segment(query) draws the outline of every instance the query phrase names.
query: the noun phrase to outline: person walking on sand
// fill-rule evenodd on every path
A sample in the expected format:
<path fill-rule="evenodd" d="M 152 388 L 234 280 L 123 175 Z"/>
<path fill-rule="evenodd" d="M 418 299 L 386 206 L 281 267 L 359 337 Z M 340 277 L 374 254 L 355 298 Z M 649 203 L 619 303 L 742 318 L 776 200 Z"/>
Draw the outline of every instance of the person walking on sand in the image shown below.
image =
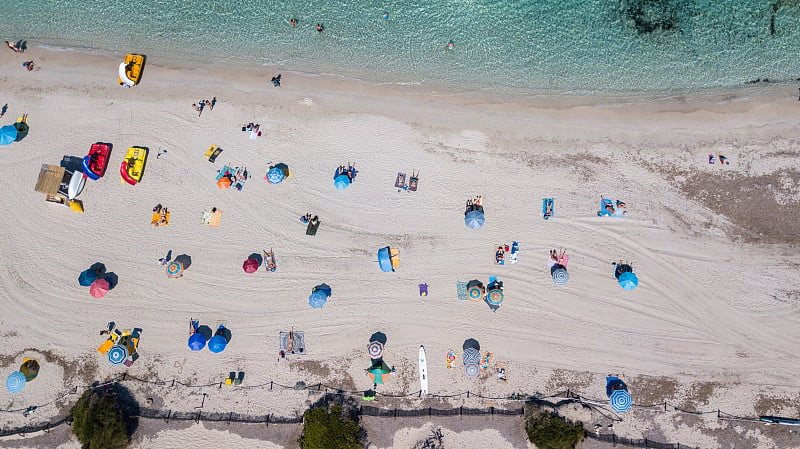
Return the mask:
<path fill-rule="evenodd" d="M 213 97 L 209 105 L 211 111 L 212 110 L 213 112 L 213 109 L 217 101 L 216 97 Z"/>
<path fill-rule="evenodd" d="M 31 59 L 31 61 L 27 61 L 22 63 L 22 66 L 26 68 L 28 72 L 29 71 L 33 71 L 35 67 L 34 63 Z"/>
<path fill-rule="evenodd" d="M 281 85 L 281 74 L 277 74 L 279 75 L 272 77 L 271 82 L 273 83 L 274 87 L 280 87 Z"/>
<path fill-rule="evenodd" d="M 193 104 L 192 105 L 193 109 L 199 112 L 200 112 L 200 107 L 195 103 Z"/>
<path fill-rule="evenodd" d="M 6 113 L 8 109 L 8 103 L 4 104 L 0 110 L 0 118 L 2 118 Z"/>
<path fill-rule="evenodd" d="M 198 106 L 199 110 L 199 112 L 198 116 L 201 116 L 205 106 L 205 101 L 201 100 Z"/>
<path fill-rule="evenodd" d="M 213 110 L 211 101 L 207 100 L 205 100 L 204 105 L 210 109 L 208 110 Z"/>

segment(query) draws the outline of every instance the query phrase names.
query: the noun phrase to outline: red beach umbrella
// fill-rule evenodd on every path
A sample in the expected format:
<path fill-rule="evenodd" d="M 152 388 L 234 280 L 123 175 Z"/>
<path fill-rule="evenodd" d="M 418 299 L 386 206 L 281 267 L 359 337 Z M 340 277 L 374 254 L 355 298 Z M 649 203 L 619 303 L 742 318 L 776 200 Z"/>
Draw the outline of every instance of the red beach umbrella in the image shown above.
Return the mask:
<path fill-rule="evenodd" d="M 247 273 L 253 273 L 257 271 L 259 267 L 259 261 L 253 258 L 249 258 L 243 262 L 243 270 Z"/>
<path fill-rule="evenodd" d="M 93 297 L 98 298 L 104 297 L 107 293 L 110 287 L 110 285 L 108 281 L 104 279 L 97 279 L 91 284 L 89 289 L 90 293 Z"/>

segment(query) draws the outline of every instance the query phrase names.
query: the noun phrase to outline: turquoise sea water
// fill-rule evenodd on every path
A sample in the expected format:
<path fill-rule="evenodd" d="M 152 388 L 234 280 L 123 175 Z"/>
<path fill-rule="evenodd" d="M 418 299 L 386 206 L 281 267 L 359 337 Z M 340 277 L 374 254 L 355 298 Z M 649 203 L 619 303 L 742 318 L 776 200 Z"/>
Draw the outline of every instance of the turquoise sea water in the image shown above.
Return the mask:
<path fill-rule="evenodd" d="M 14 7 L 0 16 L 0 27 L 9 39 L 26 39 L 33 45 L 98 49 L 120 53 L 133 52 L 147 54 L 151 62 L 192 61 L 221 61 L 276 66 L 286 71 L 332 74 L 377 83 L 418 83 L 432 89 L 525 93 L 670 92 L 737 86 L 758 78 L 781 82 L 800 78 L 800 0 L 433 0 L 425 3 L 399 0 L 293 0 L 277 1 L 255 0 L 236 2 L 225 0 L 14 0 Z M 317 34 L 315 24 L 322 23 L 326 31 Z M 290 27 L 289 18 L 299 20 L 297 28 Z M 455 44 L 451 51 L 444 49 L 450 40 Z"/>

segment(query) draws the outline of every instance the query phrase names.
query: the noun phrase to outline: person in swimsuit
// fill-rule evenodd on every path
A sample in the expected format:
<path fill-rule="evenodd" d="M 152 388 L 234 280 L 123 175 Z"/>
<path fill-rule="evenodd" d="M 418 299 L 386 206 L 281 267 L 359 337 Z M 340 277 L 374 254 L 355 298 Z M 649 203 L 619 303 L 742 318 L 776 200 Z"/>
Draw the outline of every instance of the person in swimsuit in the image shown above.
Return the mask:
<path fill-rule="evenodd" d="M 324 29 L 323 25 L 318 23 L 316 26 L 316 31 L 317 29 L 318 33 L 322 33 L 324 30 Z"/>
<path fill-rule="evenodd" d="M 297 23 L 298 23 L 297 19 L 293 18 L 289 20 L 292 27 L 296 27 Z"/>

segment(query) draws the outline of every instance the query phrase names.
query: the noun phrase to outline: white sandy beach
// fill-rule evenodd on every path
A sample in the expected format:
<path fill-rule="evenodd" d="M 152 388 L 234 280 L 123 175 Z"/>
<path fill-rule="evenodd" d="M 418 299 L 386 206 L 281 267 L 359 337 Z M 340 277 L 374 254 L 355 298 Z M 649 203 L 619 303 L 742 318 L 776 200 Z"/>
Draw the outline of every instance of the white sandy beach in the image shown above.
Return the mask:
<path fill-rule="evenodd" d="M 267 383 L 321 382 L 349 390 L 368 390 L 366 344 L 373 331 L 388 335 L 384 357 L 398 372 L 378 393 L 401 394 L 419 391 L 416 356 L 420 344 L 427 349 L 431 393 L 452 394 L 468 390 L 490 396 L 567 390 L 601 400 L 607 373 L 625 373 L 635 403 L 672 403 L 744 416 L 757 416 L 759 400 L 774 398 L 769 414 L 796 415 L 798 324 L 798 265 L 798 107 L 792 86 L 760 86 L 724 94 L 629 104 L 608 100 L 601 105 L 551 98 L 523 100 L 437 95 L 283 73 L 283 88 L 268 86 L 272 71 L 178 68 L 149 60 L 141 85 L 129 90 L 116 86 L 117 59 L 33 49 L 23 55 L 41 67 L 30 74 L 19 66 L 24 56 L 2 52 L 0 102 L 10 107 L 0 126 L 27 112 L 31 131 L 24 140 L 0 148 L 0 189 L 5 219 L 0 222 L 0 328 L 3 377 L 15 369 L 26 355 L 42 361 L 40 376 L 17 395 L 0 390 L 0 409 L 18 409 L 53 401 L 69 388 L 122 373 L 96 352 L 106 323 L 143 328 L 138 361 L 126 372 L 140 378 L 206 384 L 221 381 L 229 371 L 246 371 L 243 387 Z M 293 417 L 319 396 L 300 391 L 150 388 L 135 390 L 138 398 L 153 397 L 164 410 L 193 411 L 207 392 L 204 411 Z M 33 189 L 41 164 L 58 164 L 65 155 L 83 157 L 96 140 L 115 145 L 105 178 L 88 182 L 82 196 L 84 215 L 48 203 Z M 508 362 L 508 383 L 500 383 L 493 372 L 475 381 L 462 374 L 461 344 L 473 337 L 500 362 Z M 484 304 L 457 300 L 455 282 L 493 276 L 505 282 L 505 303 L 494 313 Z M 190 352 L 186 346 L 190 316 L 210 326 L 225 324 L 234 336 L 224 353 Z M 77 283 L 78 274 L 97 261 L 119 276 L 119 284 L 100 300 Z M 151 153 L 140 185 L 120 184 L 118 168 L 128 146 L 149 146 Z M 247 167 L 253 175 L 241 192 L 216 188 L 214 178 L 223 164 Z M 657 422 L 665 442 L 704 445 L 707 438 L 700 429 Z M 568 286 L 554 286 L 547 267 L 548 250 L 565 247 L 570 255 Z M 279 331 L 305 330 L 307 355 L 278 359 Z M 271 248 L 276 252 L 278 271 L 245 274 L 240 267 L 249 254 Z M 476 232 L 464 227 L 464 201 L 474 195 L 483 195 L 487 224 Z M 157 260 L 168 252 L 190 255 L 192 262 L 182 279 L 168 279 Z M 648 431 L 650 412 L 635 411 L 614 426 L 618 434 L 637 438 Z M 623 291 L 614 280 L 612 261 L 631 261 L 641 282 L 637 290 Z M 58 404 L 41 407 L 31 420 L 13 412 L 0 415 L 0 426 L 13 427 L 59 415 Z M 600 195 L 626 201 L 630 215 L 622 219 L 596 217 Z M 352 186 L 338 192 L 331 181 L 336 166 L 352 161 L 360 171 Z M 394 274 L 379 271 L 376 250 L 387 245 L 400 249 L 401 266 Z M 520 241 L 519 264 L 503 266 L 493 264 L 496 245 Z M 326 282 L 334 293 L 322 310 L 310 309 L 307 300 L 313 286 Z M 419 191 L 411 193 L 392 188 L 397 172 L 420 171 Z M 269 165 L 286 162 L 294 175 L 278 186 L 262 180 Z M 149 218 L 156 203 L 172 210 L 169 227 L 151 227 Z M 200 225 L 201 214 L 212 206 L 224 211 L 219 229 Z M 309 211 L 323 221 L 317 236 L 308 236 L 298 218 Z M 218 441 L 239 447 L 278 447 L 228 435 Z M 542 197 L 555 197 L 555 217 L 542 221 L 540 209 Z M 199 117 L 190 104 L 213 96 L 219 103 Z M 239 129 L 247 122 L 260 122 L 263 136 L 254 141 Z M 444 358 L 449 348 L 458 350 L 459 369 L 447 370 Z M 214 165 L 202 156 L 212 142 L 224 149 Z M 664 394 L 642 391 L 668 381 L 678 386 Z M 196 425 L 187 431 L 213 442 L 217 435 Z M 707 164 L 709 153 L 727 155 L 731 165 Z M 419 283 L 429 284 L 429 297 L 418 297 Z M 481 401 L 462 399 L 450 404 L 481 406 Z M 409 399 L 402 406 L 431 405 L 421 399 Z M 162 446 L 177 437 L 164 430 Z"/>

